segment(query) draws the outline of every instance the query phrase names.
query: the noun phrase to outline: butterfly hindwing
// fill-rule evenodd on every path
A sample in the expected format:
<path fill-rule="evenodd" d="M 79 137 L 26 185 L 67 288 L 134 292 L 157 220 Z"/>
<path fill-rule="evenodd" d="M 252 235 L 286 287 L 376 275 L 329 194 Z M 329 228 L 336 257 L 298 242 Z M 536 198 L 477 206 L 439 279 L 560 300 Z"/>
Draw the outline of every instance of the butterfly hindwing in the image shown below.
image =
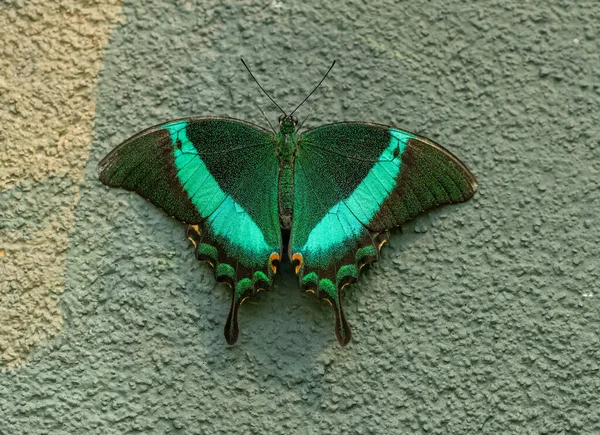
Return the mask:
<path fill-rule="evenodd" d="M 331 301 L 336 313 L 336 334 L 340 343 L 345 344 L 350 341 L 350 330 L 345 320 L 341 305 L 341 288 L 357 280 L 362 266 L 377 259 L 382 245 L 387 239 L 387 230 L 400 225 L 426 210 L 438 205 L 464 201 L 473 196 L 477 187 L 474 176 L 454 155 L 429 139 L 383 125 L 363 123 L 339 123 L 322 126 L 306 132 L 300 136 L 295 166 L 294 214 L 290 242 L 290 256 L 295 265 L 301 287 Z"/>
<path fill-rule="evenodd" d="M 214 267 L 217 280 L 227 282 L 232 288 L 232 304 L 225 331 L 227 342 L 234 343 L 238 336 L 237 311 L 242 301 L 260 289 L 269 289 L 281 254 L 281 234 L 279 225 L 277 180 L 278 160 L 275 152 L 273 135 L 267 130 L 246 122 L 228 118 L 212 117 L 196 117 L 174 121 L 145 130 L 124 142 L 101 161 L 98 170 L 101 181 L 107 185 L 135 191 L 180 221 L 189 224 L 187 234 L 194 244 L 197 258 L 210 262 Z"/>

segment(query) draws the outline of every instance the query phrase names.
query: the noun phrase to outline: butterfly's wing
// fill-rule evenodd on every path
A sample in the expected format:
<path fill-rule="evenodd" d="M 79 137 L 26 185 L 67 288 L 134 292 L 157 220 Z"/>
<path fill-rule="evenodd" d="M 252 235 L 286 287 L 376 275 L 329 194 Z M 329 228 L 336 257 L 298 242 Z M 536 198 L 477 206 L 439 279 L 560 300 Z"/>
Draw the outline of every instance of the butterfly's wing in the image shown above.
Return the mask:
<path fill-rule="evenodd" d="M 351 333 L 343 314 L 341 303 L 341 288 L 357 280 L 362 266 L 377 259 L 382 245 L 387 239 L 387 230 L 400 225 L 426 210 L 438 205 L 464 201 L 472 197 L 477 188 L 475 177 L 457 157 L 431 140 L 405 131 L 378 124 L 358 123 L 338 123 L 323 126 L 307 131 L 300 136 L 295 164 L 294 214 L 290 242 L 290 257 L 295 265 L 301 287 L 329 300 L 335 308 L 336 318 L 335 330 L 339 342 L 344 345 L 350 341 Z"/>
<path fill-rule="evenodd" d="M 237 312 L 241 302 L 261 289 L 269 288 L 281 255 L 281 235 L 278 217 L 277 186 L 278 161 L 272 132 L 243 121 L 217 117 L 195 117 L 174 121 L 147 129 L 124 142 L 101 161 L 98 168 L 100 180 L 106 185 L 135 191 L 180 221 L 189 224 L 187 234 L 194 244 L 197 258 L 212 263 L 217 281 L 227 282 L 232 288 L 232 304 L 225 330 L 226 339 L 231 345 L 238 337 Z"/>

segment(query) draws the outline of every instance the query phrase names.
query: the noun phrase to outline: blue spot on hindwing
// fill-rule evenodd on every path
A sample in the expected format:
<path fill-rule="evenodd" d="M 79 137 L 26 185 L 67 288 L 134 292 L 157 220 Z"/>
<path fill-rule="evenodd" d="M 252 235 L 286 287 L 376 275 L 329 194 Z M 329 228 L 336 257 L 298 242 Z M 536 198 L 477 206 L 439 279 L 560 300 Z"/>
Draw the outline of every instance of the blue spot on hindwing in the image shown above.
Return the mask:
<path fill-rule="evenodd" d="M 185 121 L 177 121 L 161 127 L 169 131 L 178 178 L 188 196 L 213 233 L 223 239 L 224 244 L 234 250 L 242 251 L 249 257 L 259 257 L 262 263 L 264 256 L 269 256 L 272 250 L 268 245 L 262 232 L 244 208 L 223 191 L 205 164 L 193 143 L 188 139 L 186 130 L 189 123 Z"/>
<path fill-rule="evenodd" d="M 335 247 L 347 241 L 359 237 L 365 225 L 369 223 L 396 185 L 402 161 L 402 156 L 409 140 L 415 136 L 402 130 L 390 129 L 390 142 L 377 161 L 363 180 L 355 189 L 350 196 L 334 205 L 317 224 L 310 233 L 306 242 L 300 251 L 308 253 L 316 257 L 324 256 L 331 252 Z"/>

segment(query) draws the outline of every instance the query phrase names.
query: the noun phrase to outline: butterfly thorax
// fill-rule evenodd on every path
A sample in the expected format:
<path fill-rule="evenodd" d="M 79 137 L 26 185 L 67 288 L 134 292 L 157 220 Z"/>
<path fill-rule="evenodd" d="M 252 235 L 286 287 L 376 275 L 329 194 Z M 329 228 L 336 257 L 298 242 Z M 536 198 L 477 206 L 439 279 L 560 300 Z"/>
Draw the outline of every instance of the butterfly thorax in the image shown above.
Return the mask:
<path fill-rule="evenodd" d="M 281 228 L 290 230 L 292 221 L 293 211 L 294 175 L 294 161 L 297 149 L 298 135 L 294 130 L 294 124 L 291 130 L 282 122 L 280 132 L 277 137 L 277 149 L 279 160 L 278 189 L 279 220 Z"/>

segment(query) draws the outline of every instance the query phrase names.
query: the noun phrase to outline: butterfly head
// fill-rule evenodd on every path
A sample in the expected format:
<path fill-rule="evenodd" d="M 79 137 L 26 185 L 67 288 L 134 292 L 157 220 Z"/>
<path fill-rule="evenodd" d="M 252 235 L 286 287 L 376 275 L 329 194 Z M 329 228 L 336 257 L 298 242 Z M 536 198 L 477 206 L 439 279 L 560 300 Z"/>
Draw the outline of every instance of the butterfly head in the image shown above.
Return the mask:
<path fill-rule="evenodd" d="M 298 120 L 295 116 L 289 115 L 282 115 L 278 118 L 281 133 L 286 134 L 290 134 L 295 131 Z"/>

